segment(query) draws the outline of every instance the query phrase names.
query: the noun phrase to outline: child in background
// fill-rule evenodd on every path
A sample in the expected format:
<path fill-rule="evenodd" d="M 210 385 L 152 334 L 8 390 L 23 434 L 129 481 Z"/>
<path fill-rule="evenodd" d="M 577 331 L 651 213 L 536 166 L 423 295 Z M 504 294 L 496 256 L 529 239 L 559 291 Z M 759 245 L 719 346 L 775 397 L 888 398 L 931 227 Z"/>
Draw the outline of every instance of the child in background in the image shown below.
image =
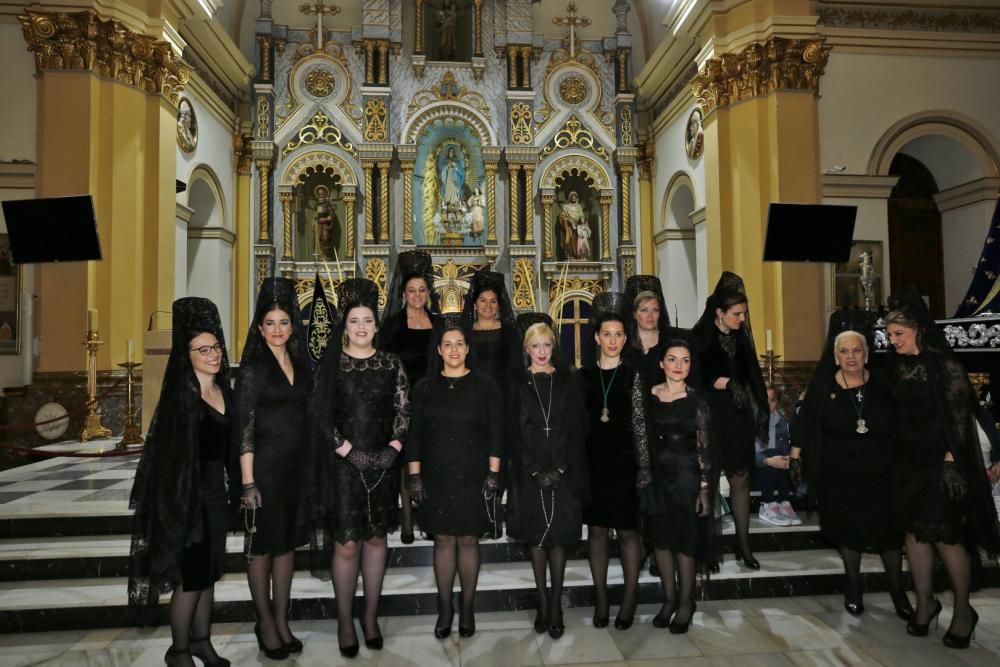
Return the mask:
<path fill-rule="evenodd" d="M 779 392 L 771 382 L 766 384 L 770 413 L 768 434 L 768 442 L 758 439 L 756 443 L 756 481 L 761 493 L 761 502 L 758 516 L 762 521 L 778 526 L 802 525 L 802 521 L 795 512 L 790 502 L 789 456 L 790 446 L 788 422 L 778 409 Z"/>

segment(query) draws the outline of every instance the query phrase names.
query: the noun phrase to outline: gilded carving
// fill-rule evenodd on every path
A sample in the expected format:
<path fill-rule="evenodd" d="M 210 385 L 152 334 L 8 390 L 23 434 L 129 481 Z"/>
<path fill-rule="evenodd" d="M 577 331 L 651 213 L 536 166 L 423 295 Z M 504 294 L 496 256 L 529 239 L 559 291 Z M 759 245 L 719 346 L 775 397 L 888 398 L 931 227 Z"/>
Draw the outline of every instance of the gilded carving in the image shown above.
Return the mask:
<path fill-rule="evenodd" d="M 522 257 L 514 260 L 512 269 L 513 303 L 516 310 L 537 311 L 534 288 L 534 268 L 530 259 Z"/>
<path fill-rule="evenodd" d="M 270 131 L 270 104 L 268 98 L 264 96 L 260 96 L 257 100 L 257 122 L 256 137 L 259 139 L 268 139 Z"/>
<path fill-rule="evenodd" d="M 816 10 L 820 24 L 833 27 L 853 27 L 900 30 L 915 30 L 931 32 L 967 32 L 990 33 L 1000 32 L 1000 16 L 990 15 L 980 11 L 939 13 L 923 10 L 877 10 L 870 7 L 834 7 L 819 5 Z"/>
<path fill-rule="evenodd" d="M 627 280 L 635 275 L 634 268 L 634 258 L 630 256 L 623 257 L 623 277 Z"/>
<path fill-rule="evenodd" d="M 621 142 L 623 146 L 631 146 L 633 142 L 633 120 L 631 107 L 628 105 L 624 105 L 621 109 Z"/>
<path fill-rule="evenodd" d="M 252 164 L 252 157 L 251 139 L 249 135 L 245 135 L 237 132 L 233 136 L 232 142 L 233 150 L 233 169 L 240 175 L 245 176 L 251 174 Z"/>
<path fill-rule="evenodd" d="M 135 33 L 118 20 L 101 20 L 93 10 L 74 13 L 55 13 L 27 10 L 25 14 L 18 17 L 28 48 L 34 55 L 36 68 L 40 76 L 46 69 L 67 70 L 88 70 L 103 78 L 110 79 L 152 94 L 161 94 L 173 104 L 178 105 L 180 93 L 189 80 L 191 67 L 175 54 L 170 43 L 152 36 Z"/>
<path fill-rule="evenodd" d="M 586 84 L 582 78 L 578 76 L 569 76 L 562 80 L 559 85 L 559 92 L 562 99 L 568 104 L 575 105 L 582 103 L 586 99 L 587 89 Z"/>
<path fill-rule="evenodd" d="M 259 290 L 270 272 L 270 263 L 267 256 L 257 256 L 257 288 Z"/>
<path fill-rule="evenodd" d="M 364 108 L 364 115 L 367 123 L 364 136 L 366 142 L 385 142 L 387 139 L 387 129 L 386 124 L 387 110 L 385 100 L 378 98 L 374 98 L 367 101 Z"/>
<path fill-rule="evenodd" d="M 459 85 L 454 73 L 450 70 L 445 72 L 441 80 L 436 86 L 418 91 L 414 96 L 407 109 L 407 119 L 411 118 L 414 114 L 433 102 L 442 101 L 462 102 L 476 109 L 488 118 L 490 117 L 490 108 L 484 96 L 477 92 L 471 91 L 466 87 Z"/>
<path fill-rule="evenodd" d="M 379 299 L 378 306 L 380 309 L 385 307 L 387 303 L 387 268 L 385 260 L 381 258 L 370 258 L 366 263 L 365 268 L 364 277 L 375 283 L 379 291 Z"/>
<path fill-rule="evenodd" d="M 291 139 L 282 151 L 282 158 L 301 146 L 313 144 L 319 142 L 339 146 L 353 155 L 358 155 L 353 145 L 345 139 L 342 133 L 329 119 L 323 111 L 319 110 L 312 117 L 310 123 L 300 129 L 295 138 Z"/>
<path fill-rule="evenodd" d="M 532 116 L 530 104 L 524 103 L 518 103 L 511 106 L 511 139 L 513 144 L 531 144 L 533 139 L 531 121 Z"/>
<path fill-rule="evenodd" d="M 764 42 L 753 42 L 739 53 L 723 54 L 721 58 L 710 58 L 691 82 L 692 90 L 705 116 L 718 108 L 724 108 L 753 97 L 764 96 L 778 90 L 807 90 L 818 91 L 819 78 L 824 71 L 831 47 L 825 45 L 823 39 L 804 40 L 770 37 Z"/>
<path fill-rule="evenodd" d="M 566 122 L 563 128 L 557 132 L 549 143 L 542 151 L 542 156 L 547 156 L 558 150 L 576 146 L 591 151 L 607 160 L 609 156 L 605 148 L 597 142 L 593 134 L 587 130 L 576 116 L 572 116 Z"/>
<path fill-rule="evenodd" d="M 595 296 L 605 291 L 603 280 L 599 279 L 586 279 L 576 276 L 568 278 L 557 278 L 549 282 L 549 295 L 550 301 L 568 292 L 586 292 Z"/>
<path fill-rule="evenodd" d="M 330 95 L 333 91 L 335 86 L 335 77 L 332 71 L 323 67 L 318 67 L 313 69 L 306 75 L 305 82 L 306 88 L 311 95 L 320 98 Z"/>

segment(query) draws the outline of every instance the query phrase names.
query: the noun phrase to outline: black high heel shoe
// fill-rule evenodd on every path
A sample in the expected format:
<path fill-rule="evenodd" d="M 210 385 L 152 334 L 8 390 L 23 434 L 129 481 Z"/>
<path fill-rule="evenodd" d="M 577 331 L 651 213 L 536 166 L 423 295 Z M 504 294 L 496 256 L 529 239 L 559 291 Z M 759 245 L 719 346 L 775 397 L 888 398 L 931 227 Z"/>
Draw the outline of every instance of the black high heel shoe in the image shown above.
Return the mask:
<path fill-rule="evenodd" d="M 193 638 L 189 641 L 193 644 L 207 643 L 209 651 L 191 651 L 192 655 L 201 659 L 205 667 L 230 667 L 231 663 L 228 659 L 223 658 L 216 653 L 211 643 L 210 637 Z"/>
<path fill-rule="evenodd" d="M 454 608 L 450 613 L 446 622 L 444 623 L 440 613 L 434 629 L 434 636 L 438 639 L 445 639 L 450 635 L 454 614 Z"/>
<path fill-rule="evenodd" d="M 912 620 L 907 623 L 906 629 L 908 634 L 912 636 L 923 637 L 928 635 L 930 623 L 933 621 L 937 627 L 938 616 L 942 610 L 942 605 L 940 600 L 935 599 L 936 608 L 929 617 L 926 623 L 919 624 Z M 914 614 L 914 620 L 916 615 Z"/>
<path fill-rule="evenodd" d="M 382 650 L 384 643 L 383 637 L 377 623 L 376 624 L 376 635 L 370 638 L 366 635 L 364 638 L 364 642 L 367 648 L 374 650 Z"/>
<path fill-rule="evenodd" d="M 259 624 L 255 624 L 254 630 L 259 648 L 265 655 L 268 659 L 275 660 L 283 660 L 288 658 L 289 654 L 283 644 L 277 648 L 273 649 L 268 648 L 265 644 L 262 637 Z"/>
<path fill-rule="evenodd" d="M 553 639 L 558 639 L 563 636 L 565 629 L 561 609 L 558 613 L 559 621 L 551 621 L 548 626 L 548 634 Z"/>
<path fill-rule="evenodd" d="M 288 642 L 283 644 L 284 648 L 290 654 L 297 654 L 303 652 L 303 645 L 301 641 L 293 635 L 292 640 Z"/>
<path fill-rule="evenodd" d="M 969 634 L 964 636 L 960 636 L 953 634 L 950 630 L 946 632 L 942 640 L 944 645 L 949 648 L 958 649 L 968 649 L 971 639 L 975 639 L 975 629 L 979 619 L 978 613 L 973 609 L 971 611 L 973 619 Z"/>
<path fill-rule="evenodd" d="M 761 568 L 760 562 L 752 555 L 744 554 L 738 546 L 735 550 L 735 554 L 737 559 L 742 561 L 742 564 L 746 567 L 753 570 L 760 570 Z"/>
<path fill-rule="evenodd" d="M 900 619 L 907 622 L 911 621 L 915 613 L 913 608 L 905 594 L 904 593 L 902 603 L 898 602 L 894 597 L 892 600 L 895 613 Z"/>
<path fill-rule="evenodd" d="M 657 628 L 663 629 L 664 628 L 669 628 L 671 619 L 676 611 L 676 606 L 674 606 L 665 614 L 663 608 L 652 618 L 652 625 Z"/>
<path fill-rule="evenodd" d="M 697 609 L 696 603 L 692 602 L 692 608 L 691 613 L 688 619 L 685 623 L 680 623 L 673 620 L 669 624 L 668 629 L 671 634 L 686 634 L 693 619 L 693 616 Z"/>
<path fill-rule="evenodd" d="M 192 656 L 189 649 L 175 649 L 171 646 L 164 655 L 164 660 L 165 664 L 170 666 L 186 664 L 192 660 Z"/>
<path fill-rule="evenodd" d="M 609 615 L 598 616 L 595 611 L 592 621 L 593 627 L 598 628 L 604 628 L 608 626 L 610 620 Z"/>
<path fill-rule="evenodd" d="M 845 610 L 851 615 L 855 617 L 859 617 L 864 614 L 865 608 L 862 602 L 850 602 L 845 600 L 843 604 Z"/>
<path fill-rule="evenodd" d="M 541 634 L 545 633 L 548 629 L 548 624 L 546 620 L 547 614 L 540 609 L 536 613 L 536 617 L 533 626 L 536 633 Z"/>
<path fill-rule="evenodd" d="M 620 617 L 616 617 L 614 623 L 615 628 L 619 630 L 626 630 L 630 629 L 633 624 L 634 620 L 634 614 L 632 618 L 625 619 Z"/>

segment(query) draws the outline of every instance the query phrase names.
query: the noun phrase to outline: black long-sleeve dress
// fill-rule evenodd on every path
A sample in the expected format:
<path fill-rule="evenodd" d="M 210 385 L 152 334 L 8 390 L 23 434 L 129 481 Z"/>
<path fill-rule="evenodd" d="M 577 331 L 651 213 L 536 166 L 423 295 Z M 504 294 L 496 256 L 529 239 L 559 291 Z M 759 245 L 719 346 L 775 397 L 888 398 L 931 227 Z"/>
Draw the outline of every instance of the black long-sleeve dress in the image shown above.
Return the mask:
<path fill-rule="evenodd" d="M 666 350 L 666 342 L 661 334 L 660 339 L 657 344 L 644 351 L 641 346 L 641 341 L 637 341 L 639 346 L 630 343 L 625 347 L 624 354 L 626 359 L 639 373 L 647 387 L 651 387 L 666 381 L 661 364 Z"/>
<path fill-rule="evenodd" d="M 308 368 L 291 358 L 294 368 L 294 380 L 290 383 L 273 354 L 266 351 L 255 358 L 250 367 L 241 367 L 239 373 L 236 419 L 240 442 L 240 454 L 254 454 L 253 469 L 254 481 L 261 493 L 262 505 L 255 513 L 255 533 L 247 539 L 250 555 L 284 554 L 306 543 L 304 509 L 307 467 L 307 408 L 311 385 L 311 374 Z"/>
<path fill-rule="evenodd" d="M 650 396 L 647 410 L 653 482 L 641 492 L 640 501 L 647 524 L 647 535 L 653 547 L 694 556 L 698 555 L 702 547 L 699 543 L 699 519 L 697 515 L 697 502 L 702 482 L 708 483 L 711 476 L 711 422 L 714 417 L 704 394 L 689 387 L 687 395 L 668 403 L 660 401 L 654 394 Z"/>
<path fill-rule="evenodd" d="M 511 361 L 512 349 L 511 332 L 502 327 L 497 329 L 471 330 L 469 344 L 474 356 L 476 370 L 490 377 L 502 391 L 505 389 Z"/>
<path fill-rule="evenodd" d="M 856 551 L 880 551 L 901 546 L 902 534 L 894 525 L 893 512 L 894 502 L 893 491 L 897 421 L 896 407 L 884 378 L 872 370 L 868 382 L 861 388 L 843 389 L 831 375 L 827 383 L 811 385 L 801 409 L 792 423 L 792 444 L 801 449 L 810 497 L 819 503 L 821 532 L 831 543 Z M 858 419 L 864 419 L 866 432 L 858 433 Z"/>
<path fill-rule="evenodd" d="M 707 393 L 718 443 L 715 453 L 720 468 L 728 475 L 749 471 L 755 467 L 755 440 L 757 425 L 751 404 L 752 398 L 749 382 L 743 371 L 745 364 L 738 363 L 736 357 L 739 352 L 736 336 L 743 332 L 725 334 L 713 327 L 708 344 L 698 355 L 703 387 Z M 730 381 L 726 389 L 718 390 L 713 387 L 719 377 L 729 377 Z"/>
<path fill-rule="evenodd" d="M 526 373 L 523 381 L 512 382 L 508 408 L 509 447 L 508 532 L 513 539 L 535 546 L 568 546 L 579 542 L 582 526 L 582 506 L 587 501 L 589 492 L 588 467 L 584 445 L 585 423 L 584 405 L 577 383 L 568 370 L 558 370 L 552 373 Z M 555 469 L 565 470 L 554 491 L 541 491 L 537 476 Z"/>
<path fill-rule="evenodd" d="M 327 458 L 332 467 L 331 473 L 333 497 L 326 501 L 329 527 L 335 541 L 342 543 L 385 536 L 398 528 L 398 480 L 400 476 L 400 464 L 397 453 L 389 444 L 393 440 L 405 441 L 410 420 L 407 377 L 399 358 L 386 352 L 378 351 L 363 360 L 341 352 L 336 376 L 333 435 Z M 346 459 L 332 452 L 346 441 L 351 442 L 352 450 Z"/>
<path fill-rule="evenodd" d="M 405 306 L 385 326 L 389 337 L 382 349 L 398 356 L 401 361 L 411 388 L 422 378 L 426 375 L 428 366 L 428 356 L 430 352 L 430 343 L 435 317 L 428 313 L 433 327 L 425 329 L 412 329 L 408 327 L 407 313 Z"/>
<path fill-rule="evenodd" d="M 595 365 L 580 370 L 577 375 L 581 382 L 589 425 L 586 441 L 591 493 L 590 502 L 584 509 L 583 518 L 588 525 L 630 530 L 638 527 L 639 518 L 638 497 L 635 484 L 638 467 L 649 468 L 650 464 L 646 430 L 645 384 L 639 372 L 625 361 L 614 369 L 604 370 Z M 607 422 L 601 419 L 607 391 Z"/>
<path fill-rule="evenodd" d="M 471 372 L 461 378 L 427 377 L 418 382 L 411 393 L 412 420 L 407 439 L 407 460 L 421 462 L 420 474 L 424 482 L 427 500 L 416 510 L 421 529 L 433 534 L 452 535 L 480 535 L 490 530 L 496 519 L 496 510 L 492 503 L 488 509 L 482 492 L 483 484 L 489 470 L 489 458 L 503 456 L 503 428 L 501 395 L 495 383 L 487 375 Z"/>

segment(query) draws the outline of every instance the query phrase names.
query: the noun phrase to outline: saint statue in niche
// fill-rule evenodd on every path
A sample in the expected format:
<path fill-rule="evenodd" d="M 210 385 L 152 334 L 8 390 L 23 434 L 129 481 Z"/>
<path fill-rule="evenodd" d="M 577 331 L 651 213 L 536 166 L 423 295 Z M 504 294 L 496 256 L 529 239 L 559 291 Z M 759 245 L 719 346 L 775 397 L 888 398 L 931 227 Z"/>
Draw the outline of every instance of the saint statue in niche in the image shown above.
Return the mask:
<path fill-rule="evenodd" d="M 428 59 L 434 61 L 455 62 L 468 61 L 472 55 L 473 43 L 472 24 L 474 12 L 472 0 L 424 0 L 423 4 L 424 18 L 423 22 L 424 30 L 423 41 Z"/>
<path fill-rule="evenodd" d="M 440 37 L 440 47 L 439 56 L 440 60 L 452 61 L 456 59 L 456 30 L 458 18 L 458 12 L 456 4 L 454 0 L 445 0 L 442 5 L 441 9 L 437 11 L 437 25 Z"/>
<path fill-rule="evenodd" d="M 340 238 L 340 221 L 329 200 L 329 188 L 324 185 L 318 185 L 314 190 L 315 204 L 314 219 L 319 250 L 326 259 L 336 259 L 336 249 L 339 245 Z"/>
<path fill-rule="evenodd" d="M 449 145 L 445 156 L 439 156 L 438 164 L 439 184 L 439 190 L 441 201 L 441 208 L 452 207 L 461 207 L 464 198 L 462 198 L 465 173 L 464 160 L 456 153 L 454 145 Z"/>
<path fill-rule="evenodd" d="M 472 195 L 468 198 L 467 203 L 469 222 L 469 233 L 474 239 L 479 237 L 483 233 L 485 225 L 484 211 L 486 203 L 485 198 L 479 187 L 474 187 Z"/>
<path fill-rule="evenodd" d="M 580 202 L 576 191 L 570 191 L 566 201 L 562 205 L 561 211 L 557 220 L 564 257 L 568 260 L 580 260 L 587 261 L 591 259 L 591 238 L 592 234 L 584 207 Z"/>

